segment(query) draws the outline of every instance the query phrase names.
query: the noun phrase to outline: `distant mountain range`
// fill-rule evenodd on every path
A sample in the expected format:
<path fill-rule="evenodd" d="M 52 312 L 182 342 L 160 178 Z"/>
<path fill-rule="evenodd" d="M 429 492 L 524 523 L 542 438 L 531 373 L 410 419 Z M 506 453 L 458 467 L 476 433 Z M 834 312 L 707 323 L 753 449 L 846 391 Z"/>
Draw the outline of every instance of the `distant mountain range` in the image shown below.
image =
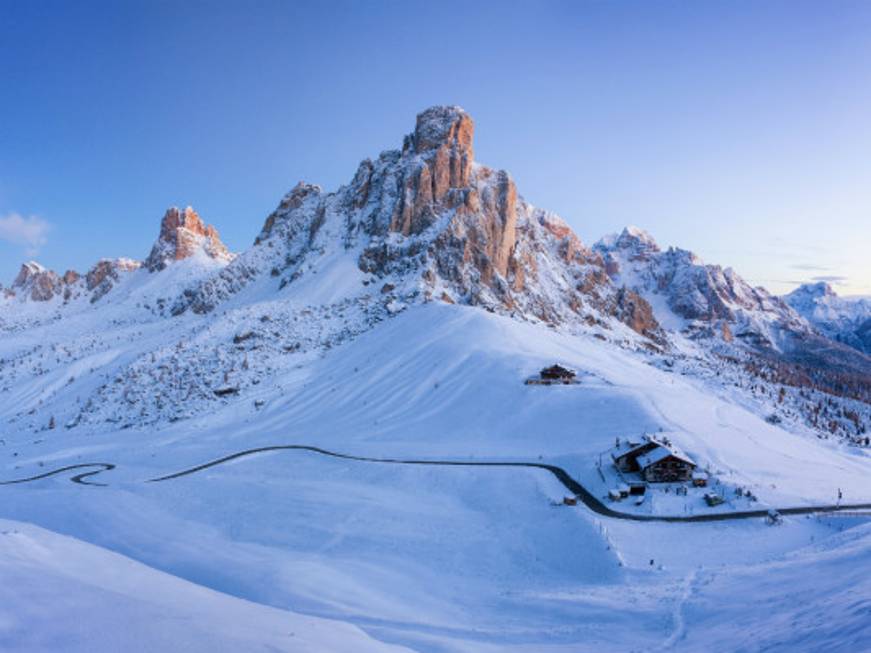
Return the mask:
<path fill-rule="evenodd" d="M 822 333 L 828 337 L 843 343 L 867 354 L 871 354 L 871 298 L 843 298 L 838 296 L 828 283 L 803 284 L 784 298 L 789 305 Z"/>

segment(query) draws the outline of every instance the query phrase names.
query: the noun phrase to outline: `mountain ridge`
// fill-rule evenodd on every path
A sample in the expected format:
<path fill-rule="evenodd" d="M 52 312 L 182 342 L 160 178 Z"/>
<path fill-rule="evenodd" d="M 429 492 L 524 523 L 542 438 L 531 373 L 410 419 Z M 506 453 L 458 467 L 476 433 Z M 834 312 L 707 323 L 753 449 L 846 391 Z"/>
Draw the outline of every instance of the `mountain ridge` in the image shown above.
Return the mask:
<path fill-rule="evenodd" d="M 692 375 L 716 374 L 748 392 L 748 400 L 765 407 L 780 387 L 796 388 L 788 402 L 772 407 L 776 414 L 810 424 L 822 433 L 857 439 L 862 428 L 852 401 L 871 402 L 871 358 L 823 335 L 783 300 L 748 284 L 731 268 L 705 264 L 693 252 L 673 247 L 663 250 L 648 232 L 633 226 L 587 247 L 559 215 L 533 206 L 522 197 L 509 173 L 474 162 L 474 122 L 460 107 L 434 107 L 420 113 L 401 146 L 360 163 L 350 182 L 331 192 L 302 181 L 284 195 L 248 248 L 236 255 L 227 252 L 213 226 L 206 225 L 192 208 L 169 208 L 162 219 L 159 236 L 145 262 L 104 258 L 83 276 L 70 271 L 63 277 L 34 263 L 26 265 L 0 307 L 0 327 L 9 332 L 34 332 L 60 320 L 85 328 L 69 351 L 105 360 L 116 333 L 140 333 L 142 324 L 164 324 L 178 341 L 145 340 L 62 410 L 64 424 L 148 424 L 186 419 L 227 396 L 250 396 L 269 375 L 337 347 L 412 307 L 433 302 L 467 306 L 587 338 L 649 357 L 648 363 Z M 847 401 L 835 418 L 820 421 L 820 392 Z M 22 373 L 15 367 L 6 370 L 7 388 L 20 380 Z M 34 353 L 22 355 L 39 369 Z"/>

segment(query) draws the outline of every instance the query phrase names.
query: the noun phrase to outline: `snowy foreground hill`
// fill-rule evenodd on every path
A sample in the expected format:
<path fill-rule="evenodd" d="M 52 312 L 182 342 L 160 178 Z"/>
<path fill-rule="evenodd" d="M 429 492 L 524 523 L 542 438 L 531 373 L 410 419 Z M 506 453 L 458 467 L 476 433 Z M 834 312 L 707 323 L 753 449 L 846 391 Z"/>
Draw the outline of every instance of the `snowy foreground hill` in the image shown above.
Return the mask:
<path fill-rule="evenodd" d="M 871 457 L 868 439 L 871 359 L 845 342 L 836 342 L 801 310 L 682 250 L 661 250 L 651 237 L 634 227 L 587 248 L 559 217 L 531 206 L 518 194 L 509 175 L 474 162 L 472 120 L 457 107 L 436 107 L 421 114 L 402 147 L 361 164 L 351 183 L 330 194 L 303 182 L 284 197 L 249 250 L 232 255 L 192 209 L 168 211 L 148 258 L 99 261 L 88 273 L 58 273 L 29 262 L 0 300 L 0 572 L 0 651 L 144 651 L 854 651 L 871 649 L 871 519 Z M 707 473 L 710 485 L 650 484 L 643 501 L 609 499 L 619 480 L 609 458 L 616 441 L 665 436 Z M 544 386 L 523 383 L 554 362 L 576 370 L 578 384 Z M 709 507 L 708 491 L 724 501 Z"/>

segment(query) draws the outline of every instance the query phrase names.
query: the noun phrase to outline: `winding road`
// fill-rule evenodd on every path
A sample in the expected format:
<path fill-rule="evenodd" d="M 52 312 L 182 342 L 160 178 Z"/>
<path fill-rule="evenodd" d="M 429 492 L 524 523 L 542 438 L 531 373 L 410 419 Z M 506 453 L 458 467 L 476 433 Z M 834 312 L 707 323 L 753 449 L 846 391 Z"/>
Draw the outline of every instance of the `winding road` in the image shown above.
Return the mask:
<path fill-rule="evenodd" d="M 500 462 L 382 458 L 358 456 L 330 451 L 319 447 L 304 445 L 275 445 L 249 449 L 230 454 L 174 473 L 146 480 L 150 483 L 164 482 L 190 475 L 242 458 L 262 453 L 281 451 L 304 451 L 340 459 L 367 463 L 461 467 L 499 467 L 540 469 L 550 473 L 573 495 L 594 513 L 611 518 L 635 521 L 683 523 L 700 522 L 712 522 L 766 517 L 771 508 L 752 510 L 689 515 L 652 515 L 636 514 L 615 510 L 606 505 L 560 467 L 551 464 L 532 462 Z M 76 469 L 97 467 L 95 470 L 75 475 L 69 479 L 81 485 L 104 486 L 107 484 L 84 480 L 100 473 L 114 469 L 115 465 L 108 463 L 86 463 L 67 466 L 27 478 L 5 481 L 0 481 L 0 485 L 18 484 L 35 481 Z M 781 515 L 800 515 L 861 510 L 871 510 L 871 503 L 833 504 L 795 507 L 775 508 Z"/>
<path fill-rule="evenodd" d="M 75 475 L 70 478 L 71 481 L 78 484 L 105 487 L 106 484 L 89 481 L 85 479 L 115 468 L 116 466 L 110 463 L 82 463 L 63 467 L 33 476 L 25 478 L 4 481 L 0 481 L 0 485 L 6 485 L 17 484 L 35 481 L 77 469 L 97 467 L 96 470 Z"/>

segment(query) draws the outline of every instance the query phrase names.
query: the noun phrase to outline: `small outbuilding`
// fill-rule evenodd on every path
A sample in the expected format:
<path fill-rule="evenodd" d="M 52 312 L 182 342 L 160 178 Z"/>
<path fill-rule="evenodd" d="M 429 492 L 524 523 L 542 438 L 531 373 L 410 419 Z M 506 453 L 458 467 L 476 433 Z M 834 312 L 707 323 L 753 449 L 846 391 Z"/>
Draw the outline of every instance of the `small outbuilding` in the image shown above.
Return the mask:
<path fill-rule="evenodd" d="M 637 496 L 644 496 L 646 492 L 647 487 L 646 483 L 642 482 L 630 482 L 629 485 L 630 491 L 630 495 Z"/>
<path fill-rule="evenodd" d="M 575 371 L 555 363 L 554 365 L 542 369 L 539 373 L 538 377 L 527 379 L 526 384 L 541 385 L 564 384 L 573 384 L 578 383 L 577 378 L 577 374 Z"/>
<path fill-rule="evenodd" d="M 556 364 L 549 367 L 542 369 L 540 373 L 541 378 L 551 380 L 560 381 L 573 380 L 576 376 L 576 372 L 557 364 Z"/>

